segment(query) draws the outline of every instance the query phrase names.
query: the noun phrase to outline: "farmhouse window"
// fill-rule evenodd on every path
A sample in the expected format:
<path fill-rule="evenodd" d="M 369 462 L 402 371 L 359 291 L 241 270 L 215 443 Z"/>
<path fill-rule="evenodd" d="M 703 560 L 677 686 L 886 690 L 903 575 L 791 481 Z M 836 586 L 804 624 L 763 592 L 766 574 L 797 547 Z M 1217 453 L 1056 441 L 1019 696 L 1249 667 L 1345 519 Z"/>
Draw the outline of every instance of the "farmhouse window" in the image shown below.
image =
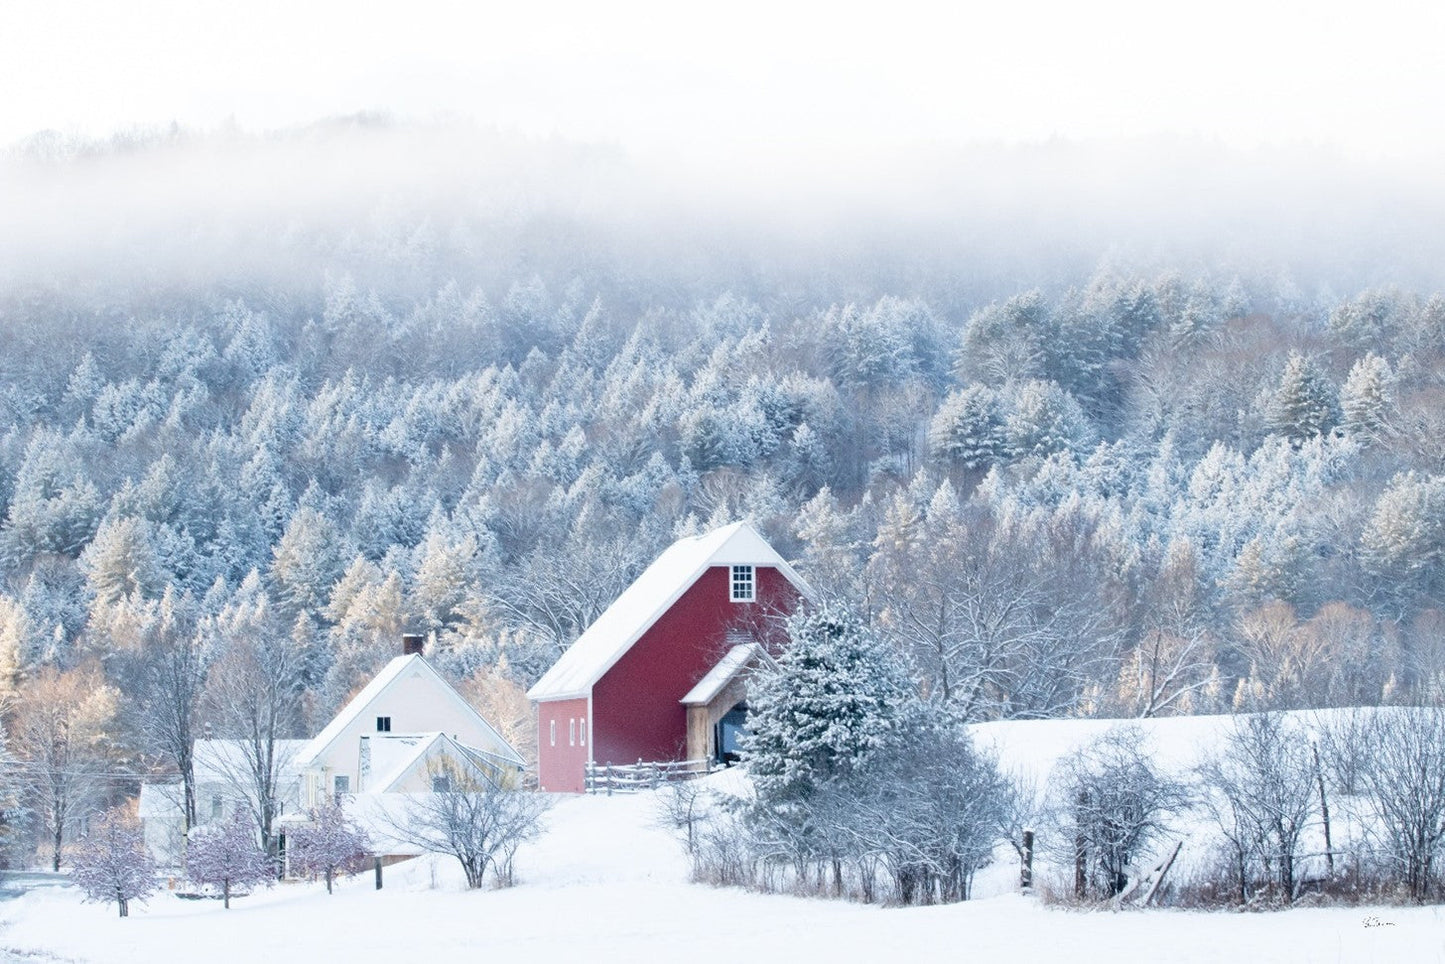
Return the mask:
<path fill-rule="evenodd" d="M 221 796 L 213 796 L 211 799 L 211 820 L 220 820 L 223 815 L 223 801 Z"/>
<path fill-rule="evenodd" d="M 376 719 L 376 732 L 391 732 L 391 716 L 378 716 Z"/>
<path fill-rule="evenodd" d="M 754 567 L 750 565 L 733 565 L 731 569 L 731 602 L 755 602 L 755 580 Z"/>
<path fill-rule="evenodd" d="M 444 774 L 441 774 L 432 776 L 432 792 L 437 793 L 449 793 L 451 790 L 451 784 L 449 776 Z"/>
<path fill-rule="evenodd" d="M 333 802 L 340 805 L 343 796 L 350 793 L 349 776 L 345 775 L 335 775 L 333 783 Z"/>

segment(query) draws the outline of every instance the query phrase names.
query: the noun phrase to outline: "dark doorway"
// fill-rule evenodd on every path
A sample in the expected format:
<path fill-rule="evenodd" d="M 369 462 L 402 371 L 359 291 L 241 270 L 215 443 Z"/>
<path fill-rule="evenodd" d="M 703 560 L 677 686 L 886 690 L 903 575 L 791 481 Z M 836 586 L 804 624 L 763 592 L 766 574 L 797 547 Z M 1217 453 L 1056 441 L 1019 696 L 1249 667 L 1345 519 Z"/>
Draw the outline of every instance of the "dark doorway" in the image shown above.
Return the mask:
<path fill-rule="evenodd" d="M 729 766 L 740 760 L 740 739 L 746 732 L 746 722 L 748 710 L 746 703 L 739 703 L 726 713 L 717 723 L 715 732 L 716 756 L 717 761 Z"/>

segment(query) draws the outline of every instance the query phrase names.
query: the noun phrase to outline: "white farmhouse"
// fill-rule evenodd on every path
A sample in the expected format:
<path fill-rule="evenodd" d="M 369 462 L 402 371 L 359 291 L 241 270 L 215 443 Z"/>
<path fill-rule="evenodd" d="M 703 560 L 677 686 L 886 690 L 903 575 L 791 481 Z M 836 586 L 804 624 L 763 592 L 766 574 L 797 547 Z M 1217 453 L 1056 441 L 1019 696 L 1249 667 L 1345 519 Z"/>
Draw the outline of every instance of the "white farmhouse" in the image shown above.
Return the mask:
<path fill-rule="evenodd" d="M 383 796 L 444 790 L 456 774 L 478 783 L 504 784 L 519 781 L 526 764 L 521 756 L 421 655 L 417 637 L 407 637 L 405 654 L 390 661 L 314 739 L 278 741 L 278 831 L 307 821 L 308 810 L 336 801 L 358 816 L 395 810 L 400 797 L 388 804 Z M 236 808 L 246 806 L 250 796 L 246 749 L 240 740 L 202 740 L 195 743 L 198 825 L 230 817 Z M 142 785 L 140 805 L 148 845 L 158 861 L 171 867 L 181 863 L 183 826 L 180 783 Z"/>
<path fill-rule="evenodd" d="M 441 756 L 476 779 L 499 783 L 507 772 L 519 774 L 526 765 L 515 749 L 417 652 L 395 658 L 302 750 L 298 764 L 302 777 L 302 809 L 309 809 L 356 793 L 423 792 L 434 790 L 428 773 L 435 773 Z"/>

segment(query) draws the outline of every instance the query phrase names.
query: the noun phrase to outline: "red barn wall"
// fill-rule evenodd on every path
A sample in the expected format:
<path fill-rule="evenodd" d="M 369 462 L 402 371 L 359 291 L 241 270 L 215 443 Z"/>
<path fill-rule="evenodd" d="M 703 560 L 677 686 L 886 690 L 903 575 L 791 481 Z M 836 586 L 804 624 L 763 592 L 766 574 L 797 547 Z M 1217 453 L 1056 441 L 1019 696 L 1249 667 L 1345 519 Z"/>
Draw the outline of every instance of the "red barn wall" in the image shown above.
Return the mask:
<path fill-rule="evenodd" d="M 586 698 L 542 702 L 538 704 L 538 773 L 540 789 L 552 792 L 583 792 L 586 764 L 592 736 L 588 715 L 588 702 Z"/>
<path fill-rule="evenodd" d="M 738 604 L 730 600 L 730 567 L 714 565 L 706 571 L 594 686 L 592 710 L 595 733 L 592 760 L 597 763 L 634 763 L 640 759 L 647 761 L 685 759 L 686 747 L 686 713 L 679 701 L 714 665 L 728 649 L 727 632 L 734 625 L 754 628 L 754 632 L 780 632 L 779 616 L 792 610 L 798 593 L 776 567 L 756 567 L 756 602 Z"/>

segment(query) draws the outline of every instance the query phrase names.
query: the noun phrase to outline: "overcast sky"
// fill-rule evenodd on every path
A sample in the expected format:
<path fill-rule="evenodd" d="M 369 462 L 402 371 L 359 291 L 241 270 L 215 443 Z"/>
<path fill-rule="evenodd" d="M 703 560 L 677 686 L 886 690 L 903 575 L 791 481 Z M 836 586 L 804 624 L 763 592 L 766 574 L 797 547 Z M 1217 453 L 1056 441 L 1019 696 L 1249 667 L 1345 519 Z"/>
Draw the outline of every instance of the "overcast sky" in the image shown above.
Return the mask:
<path fill-rule="evenodd" d="M 0 144 L 46 128 L 99 135 L 133 123 L 217 127 L 230 118 L 247 130 L 264 130 L 362 110 L 381 110 L 406 119 L 455 114 L 523 133 L 616 142 L 632 153 L 718 166 L 814 163 L 820 155 L 880 159 L 925 145 L 1171 134 L 1216 138 L 1230 147 L 1311 143 L 1360 159 L 1421 164 L 1445 154 L 1444 4 L 1415 0 L 1216 0 L 1187 7 L 1151 0 L 958 3 L 711 3 L 574 0 L 447 4 L 432 0 L 380 3 L 280 0 L 5 0 L 0 5 Z"/>

